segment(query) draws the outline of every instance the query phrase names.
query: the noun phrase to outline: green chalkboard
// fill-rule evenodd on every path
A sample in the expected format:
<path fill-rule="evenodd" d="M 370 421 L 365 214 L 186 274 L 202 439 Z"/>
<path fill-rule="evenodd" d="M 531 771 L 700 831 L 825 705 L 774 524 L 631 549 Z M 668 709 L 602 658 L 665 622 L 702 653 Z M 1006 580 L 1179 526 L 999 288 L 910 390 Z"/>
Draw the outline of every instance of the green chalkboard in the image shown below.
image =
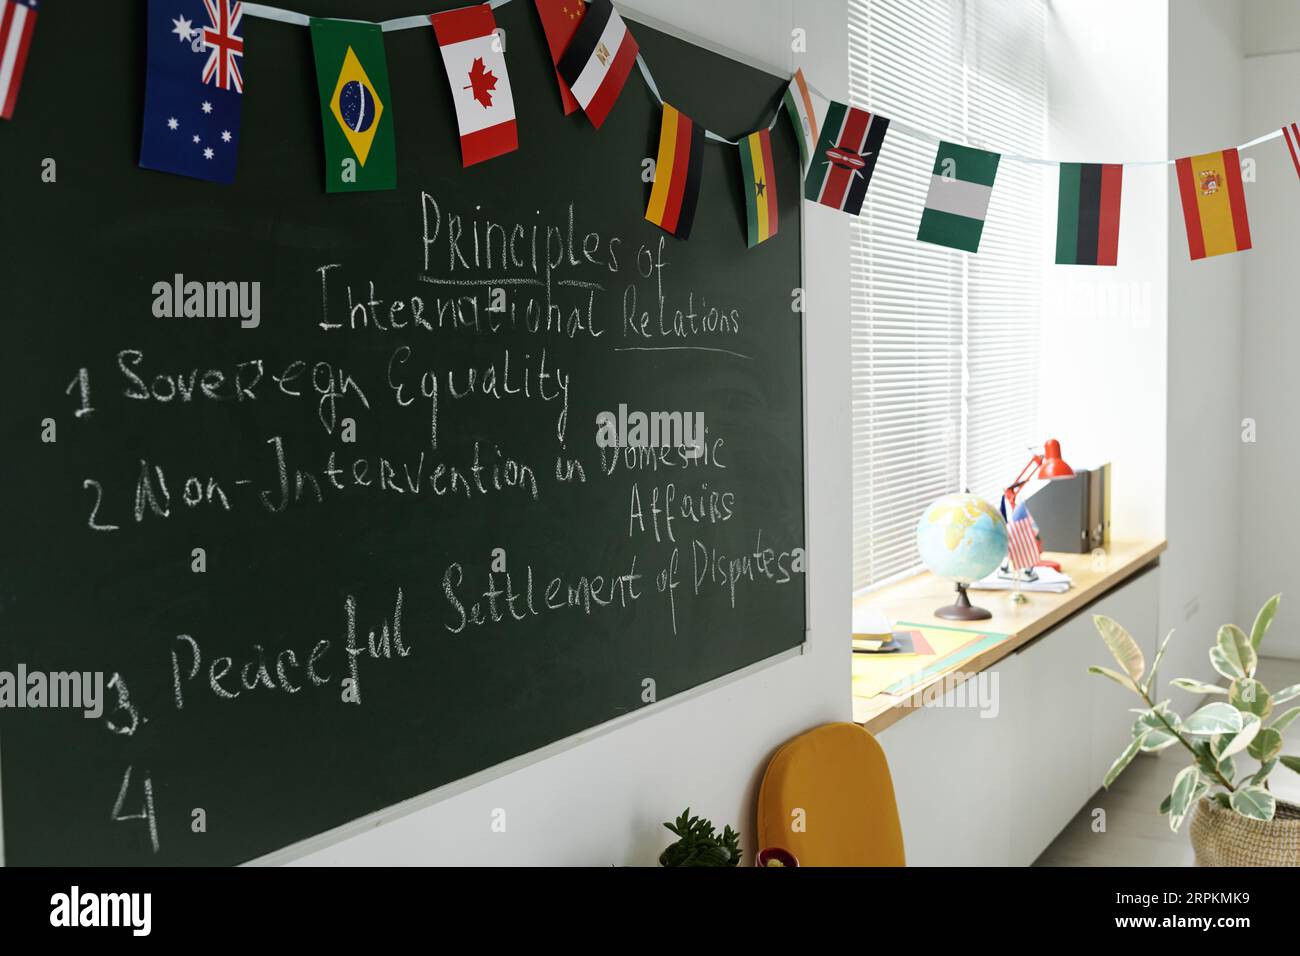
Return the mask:
<path fill-rule="evenodd" d="M 326 195 L 320 112 L 308 30 L 246 17 L 245 96 L 237 182 L 224 187 L 137 167 L 145 72 L 145 2 L 115 4 L 114 14 L 88 20 L 80 5 L 50 4 L 41 15 L 15 120 L 1 124 L 0 344 L 0 674 L 102 674 L 104 712 L 91 720 L 74 708 L 0 707 L 0 783 L 7 864 L 228 864 L 259 857 L 671 697 L 802 644 L 805 636 L 804 493 L 800 195 L 797 144 L 784 119 L 772 131 L 780 233 L 749 250 L 737 149 L 708 143 L 693 234 L 681 242 L 643 220 L 661 111 L 636 71 L 602 129 L 564 113 L 534 4 L 519 0 L 498 9 L 518 117 L 519 151 L 463 169 L 450 93 L 431 29 L 385 34 L 399 177 L 394 191 Z M 664 96 L 701 123 L 735 138 L 770 118 L 786 81 L 628 19 Z M 598 414 L 701 413 L 704 453 L 597 447 Z M 183 281 L 259 283 L 259 320 L 155 316 L 155 284 Z M 419 3 L 303 0 L 285 5 L 316 15 L 380 19 L 418 13 Z"/>

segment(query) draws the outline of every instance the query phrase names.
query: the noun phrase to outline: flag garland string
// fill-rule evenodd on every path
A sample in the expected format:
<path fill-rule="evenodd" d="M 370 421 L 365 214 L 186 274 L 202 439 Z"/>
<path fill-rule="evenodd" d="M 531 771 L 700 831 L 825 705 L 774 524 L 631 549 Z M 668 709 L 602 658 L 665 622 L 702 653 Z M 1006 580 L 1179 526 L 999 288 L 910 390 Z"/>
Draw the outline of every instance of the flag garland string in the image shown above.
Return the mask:
<path fill-rule="evenodd" d="M 308 27 L 312 19 L 309 15 L 264 4 L 244 2 L 243 15 L 297 26 Z M 384 33 L 420 28 L 432 28 L 428 15 L 413 15 L 381 21 L 337 18 L 359 23 L 375 23 Z M 890 123 L 892 128 L 929 143 L 943 142 L 943 137 L 917 128 L 892 117 Z M 1002 160 L 1031 165 L 1060 166 L 1062 161 L 998 151 Z M 637 64 L 644 81 L 657 102 L 662 106 L 664 100 L 644 58 L 638 53 Z M 1275 129 L 1236 147 L 1240 151 L 1249 149 L 1282 136 L 1282 129 Z M 1176 165 L 1176 159 L 1125 161 L 1116 165 L 1135 167 Z M 728 138 L 707 128 L 703 130 L 707 140 L 733 146 L 739 145 L 739 140 Z M 513 0 L 484 0 L 494 11 L 509 4 Z M 782 114 L 779 106 L 765 128 L 770 131 L 774 129 Z M 808 89 L 822 99 L 828 101 L 834 100 L 810 83 Z"/>

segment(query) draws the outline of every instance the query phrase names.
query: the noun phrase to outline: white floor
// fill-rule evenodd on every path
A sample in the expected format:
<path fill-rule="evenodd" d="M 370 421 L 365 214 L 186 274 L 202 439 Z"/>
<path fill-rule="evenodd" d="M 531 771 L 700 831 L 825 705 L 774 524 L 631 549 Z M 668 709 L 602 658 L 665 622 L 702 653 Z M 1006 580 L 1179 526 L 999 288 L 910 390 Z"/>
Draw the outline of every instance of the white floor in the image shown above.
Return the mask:
<path fill-rule="evenodd" d="M 1175 776 L 1190 760 L 1185 748 L 1176 745 L 1157 754 L 1140 754 L 1109 790 L 1099 791 L 1036 861 L 1035 866 L 1192 866 L 1193 854 L 1188 835 L 1190 816 L 1177 834 L 1170 830 L 1167 817 L 1159 813 L 1158 807 L 1169 791 Z M 1300 661 L 1268 658 L 1261 660 L 1257 676 L 1268 689 L 1275 690 L 1300 682 Z M 1279 799 L 1300 804 L 1300 775 L 1279 765 L 1269 777 L 1270 787 Z M 1300 753 L 1300 741 L 1286 747 L 1283 752 Z M 1238 766 L 1258 767 L 1257 763 L 1248 759 Z M 1285 705 L 1282 710 L 1300 703 L 1296 701 Z M 1104 818 L 1098 817 L 1096 810 L 1104 811 Z"/>

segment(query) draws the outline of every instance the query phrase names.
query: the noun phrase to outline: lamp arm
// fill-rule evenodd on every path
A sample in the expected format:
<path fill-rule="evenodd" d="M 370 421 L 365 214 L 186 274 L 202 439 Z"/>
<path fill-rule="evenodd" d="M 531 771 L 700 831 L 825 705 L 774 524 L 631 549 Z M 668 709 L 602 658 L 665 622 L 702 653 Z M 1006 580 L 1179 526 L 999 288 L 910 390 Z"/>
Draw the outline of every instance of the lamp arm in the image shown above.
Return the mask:
<path fill-rule="evenodd" d="M 1040 468 L 1044 460 L 1042 455 L 1035 454 L 1023 468 L 1013 481 L 1004 491 L 1004 495 L 1010 508 L 1014 510 L 1018 491 L 1029 481 L 1031 473 Z"/>

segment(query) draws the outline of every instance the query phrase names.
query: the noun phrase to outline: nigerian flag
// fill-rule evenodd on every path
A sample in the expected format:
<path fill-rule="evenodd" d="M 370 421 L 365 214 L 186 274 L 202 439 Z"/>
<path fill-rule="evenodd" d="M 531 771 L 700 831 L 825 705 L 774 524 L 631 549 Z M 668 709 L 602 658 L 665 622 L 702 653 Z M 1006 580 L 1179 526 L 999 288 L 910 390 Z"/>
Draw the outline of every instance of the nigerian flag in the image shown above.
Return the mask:
<path fill-rule="evenodd" d="M 997 153 L 946 142 L 940 142 L 933 169 L 931 182 L 920 224 L 917 240 L 977 253 L 1000 157 Z"/>

